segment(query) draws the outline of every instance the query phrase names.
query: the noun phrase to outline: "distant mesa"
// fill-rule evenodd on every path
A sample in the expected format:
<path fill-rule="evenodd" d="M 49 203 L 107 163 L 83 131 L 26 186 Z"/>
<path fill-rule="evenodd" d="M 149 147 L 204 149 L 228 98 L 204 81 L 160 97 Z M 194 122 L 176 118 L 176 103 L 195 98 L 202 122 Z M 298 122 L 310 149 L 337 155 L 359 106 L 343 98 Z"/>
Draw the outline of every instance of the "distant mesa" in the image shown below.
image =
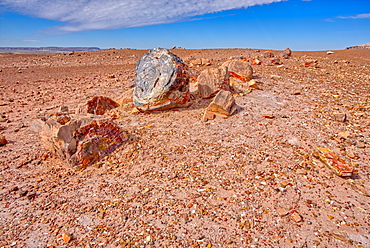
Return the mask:
<path fill-rule="evenodd" d="M 0 47 L 0 53 L 7 53 L 28 54 L 51 54 L 55 53 L 72 52 L 83 52 L 100 51 L 101 49 L 97 47 Z"/>
<path fill-rule="evenodd" d="M 346 49 L 370 49 L 370 42 L 368 43 L 356 46 L 347 47 Z"/>

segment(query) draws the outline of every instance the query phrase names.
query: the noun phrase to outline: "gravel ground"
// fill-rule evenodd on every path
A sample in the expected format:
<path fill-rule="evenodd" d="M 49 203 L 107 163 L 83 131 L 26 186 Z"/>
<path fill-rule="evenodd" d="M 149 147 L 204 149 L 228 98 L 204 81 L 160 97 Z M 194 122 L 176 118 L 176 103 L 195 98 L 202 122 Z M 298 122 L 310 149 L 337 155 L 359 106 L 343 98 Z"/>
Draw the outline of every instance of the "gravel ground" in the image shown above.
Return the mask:
<path fill-rule="evenodd" d="M 370 49 L 340 50 L 328 55 L 326 51 L 310 52 L 294 52 L 289 59 L 281 59 L 282 65 L 253 65 L 254 77 L 260 89 L 234 96 L 240 108 L 237 113 L 227 119 L 219 118 L 206 122 L 201 121 L 204 110 L 212 100 L 197 99 L 190 108 L 151 113 L 124 114 L 114 121 L 133 136 L 131 141 L 97 163 L 83 170 L 74 170 L 45 150 L 36 134 L 32 133 L 29 126 L 39 113 L 57 111 L 63 104 L 72 110 L 94 96 L 101 95 L 116 99 L 130 88 L 135 77 L 135 64 L 146 50 L 112 49 L 98 52 L 45 55 L 22 55 L 0 54 L 0 131 L 9 143 L 0 147 L 0 247 L 370 247 L 370 203 L 369 199 L 370 183 Z M 218 67 L 230 57 L 243 56 L 248 59 L 258 57 L 264 62 L 269 59 L 262 57 L 266 50 L 238 49 L 206 50 L 173 49 L 174 53 L 192 64 L 193 73 L 209 67 Z M 319 147 L 330 148 L 355 167 L 356 172 L 350 179 L 337 176 L 312 154 Z M 194 60 L 204 60 L 211 65 L 195 65 Z M 274 118 L 263 117 L 267 113 L 272 114 Z M 269 51 L 279 55 L 282 51 Z"/>

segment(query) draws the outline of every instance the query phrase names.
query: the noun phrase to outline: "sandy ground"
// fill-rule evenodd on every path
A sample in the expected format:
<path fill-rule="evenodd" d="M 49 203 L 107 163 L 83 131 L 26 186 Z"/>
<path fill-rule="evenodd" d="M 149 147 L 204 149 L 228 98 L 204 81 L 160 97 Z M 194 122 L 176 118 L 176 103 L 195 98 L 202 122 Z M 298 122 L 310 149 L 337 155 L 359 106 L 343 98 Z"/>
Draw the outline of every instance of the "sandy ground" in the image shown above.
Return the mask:
<path fill-rule="evenodd" d="M 204 110 L 211 100 L 197 100 L 190 108 L 145 114 L 126 114 L 115 121 L 132 135 L 133 140 L 93 166 L 77 171 L 69 167 L 45 150 L 38 137 L 30 129 L 30 124 L 40 113 L 57 111 L 59 106 L 66 105 L 71 111 L 94 96 L 101 95 L 116 99 L 131 86 L 135 76 L 134 65 L 146 51 L 123 49 L 94 52 L 47 55 L 22 55 L 0 54 L 0 131 L 9 143 L 0 147 L 0 247 L 370 247 L 370 201 L 366 194 L 370 189 L 370 50 L 363 49 L 334 51 L 329 55 L 325 52 L 293 52 L 291 59 L 281 59 L 282 66 L 253 65 L 254 77 L 261 89 L 234 97 L 241 110 L 227 119 L 218 118 L 207 122 L 200 121 Z M 188 61 L 194 58 L 210 60 L 210 67 L 217 67 L 232 56 L 243 56 L 249 59 L 259 56 L 265 62 L 264 50 L 241 49 L 199 50 L 174 49 L 174 53 Z M 356 167 L 356 173 L 350 178 L 340 178 L 311 154 L 318 147 L 330 148 Z M 318 60 L 317 66 L 303 66 L 308 59 Z M 194 65 L 192 69 L 200 71 L 208 67 Z M 274 119 L 262 117 L 266 113 L 273 113 Z M 345 113 L 347 118 L 345 122 L 338 121 Z M 282 51 L 271 51 L 278 56 Z"/>

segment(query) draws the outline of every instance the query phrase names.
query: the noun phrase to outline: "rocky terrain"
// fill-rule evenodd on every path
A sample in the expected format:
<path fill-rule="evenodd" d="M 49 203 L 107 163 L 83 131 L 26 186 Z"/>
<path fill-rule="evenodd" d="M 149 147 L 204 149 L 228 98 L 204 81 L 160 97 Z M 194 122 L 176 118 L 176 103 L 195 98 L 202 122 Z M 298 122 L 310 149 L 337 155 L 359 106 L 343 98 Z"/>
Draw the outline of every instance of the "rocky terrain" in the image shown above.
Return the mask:
<path fill-rule="evenodd" d="M 239 110 L 227 119 L 217 116 L 214 120 L 202 121 L 204 110 L 213 99 L 198 99 L 189 107 L 143 114 L 137 111 L 120 112 L 113 121 L 130 134 L 130 141 L 108 156 L 93 165 L 81 170 L 71 168 L 44 148 L 38 136 L 30 130 L 31 122 L 39 116 L 57 111 L 63 105 L 72 111 L 95 96 L 105 96 L 115 100 L 133 87 L 135 64 L 147 50 L 111 49 L 97 52 L 65 53 L 50 55 L 26 55 L 0 54 L 0 247 L 370 247 L 370 196 L 370 49 L 352 49 L 328 52 L 293 52 L 291 57 L 284 59 L 279 51 L 267 51 L 279 57 L 280 62 L 271 61 L 265 50 L 241 49 L 200 50 L 172 49 L 174 53 L 188 63 L 194 75 L 208 68 L 217 68 L 231 57 L 243 57 L 250 61 L 256 58 L 261 61 L 262 65 L 253 65 L 253 78 L 258 86 L 249 91 L 233 93 Z M 350 177 L 337 176 L 319 160 L 315 152 L 318 148 L 329 148 L 355 167 L 355 173 Z"/>

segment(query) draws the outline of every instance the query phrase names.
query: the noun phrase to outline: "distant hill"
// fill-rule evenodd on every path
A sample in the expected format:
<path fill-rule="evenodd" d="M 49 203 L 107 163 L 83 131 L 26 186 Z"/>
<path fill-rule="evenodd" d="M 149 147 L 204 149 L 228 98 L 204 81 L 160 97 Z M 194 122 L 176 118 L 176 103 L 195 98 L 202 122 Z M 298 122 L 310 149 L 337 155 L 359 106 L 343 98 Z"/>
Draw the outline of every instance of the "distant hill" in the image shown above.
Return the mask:
<path fill-rule="evenodd" d="M 356 46 L 347 47 L 346 49 L 370 49 L 370 43 L 365 43 L 367 44 L 364 44 Z"/>
<path fill-rule="evenodd" d="M 101 49 L 97 47 L 0 47 L 0 53 L 4 53 L 25 54 L 52 54 L 56 53 L 73 52 L 85 52 L 96 51 L 100 51 Z"/>

